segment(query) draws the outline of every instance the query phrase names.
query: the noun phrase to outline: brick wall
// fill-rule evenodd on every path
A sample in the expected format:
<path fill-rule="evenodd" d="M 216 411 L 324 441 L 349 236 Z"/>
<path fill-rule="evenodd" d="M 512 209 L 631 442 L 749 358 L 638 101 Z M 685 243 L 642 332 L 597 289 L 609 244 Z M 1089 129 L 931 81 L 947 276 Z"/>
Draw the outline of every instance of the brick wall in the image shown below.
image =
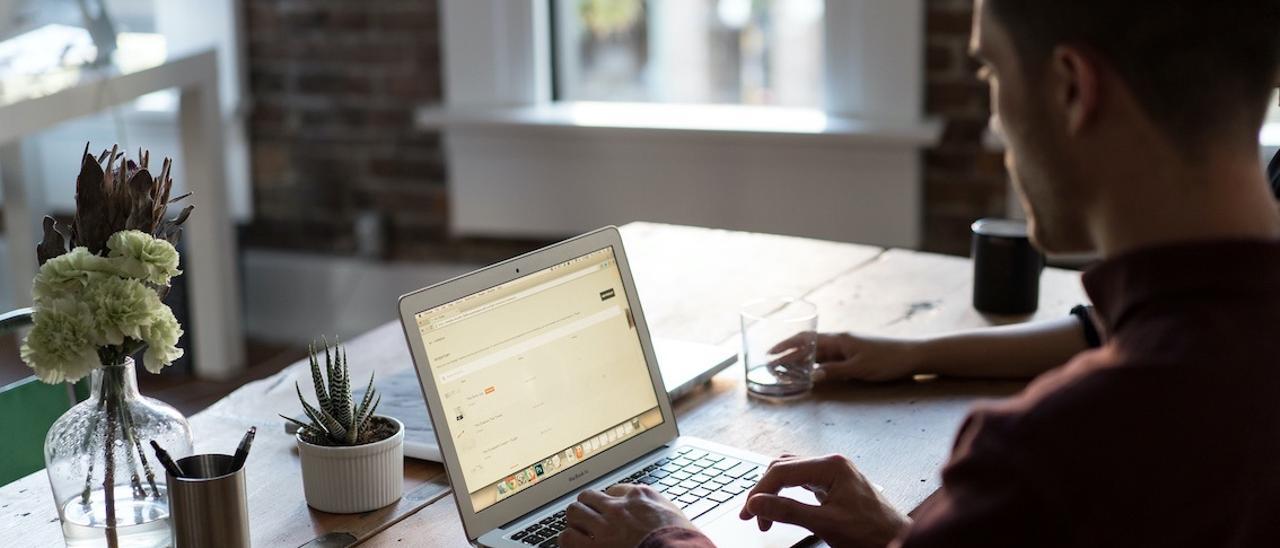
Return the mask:
<path fill-rule="evenodd" d="M 924 247 L 931 251 L 968 255 L 969 225 L 979 217 L 1005 215 L 1007 192 L 1007 178 L 1001 153 L 983 149 L 981 141 L 990 113 L 987 87 L 974 76 L 977 67 L 967 54 L 973 7 L 973 0 L 927 0 L 926 33 L 926 113 L 944 120 L 945 128 L 941 143 L 924 154 L 925 234 Z"/>
<path fill-rule="evenodd" d="M 412 110 L 418 105 L 440 101 L 442 94 L 439 19 L 435 0 L 250 0 L 243 2 L 247 32 L 249 81 L 253 102 L 251 126 L 254 221 L 242 234 L 246 245 L 341 253 L 356 252 L 355 221 L 362 213 L 373 212 L 385 221 L 385 243 L 391 257 L 491 260 L 532 247 L 534 242 L 459 241 L 447 237 L 448 207 L 444 184 L 446 173 L 438 135 L 419 133 L 412 128 Z M 943 143 L 924 154 L 925 200 L 925 247 L 932 251 L 967 254 L 969 223 L 982 216 L 1003 214 L 1005 201 L 1005 176 L 999 154 L 983 151 L 979 142 L 988 117 L 986 88 L 972 76 L 974 68 L 965 55 L 973 0 L 927 0 L 927 113 L 946 120 Z"/>
<path fill-rule="evenodd" d="M 419 133 L 412 128 L 413 108 L 441 99 L 438 9 L 434 0 L 380 0 L 374 1 L 314 0 L 266 1 L 243 1 L 247 31 L 249 83 L 253 101 L 250 129 L 255 220 L 242 234 L 247 245 L 347 253 L 355 252 L 354 222 L 362 212 L 376 212 L 384 222 L 386 246 L 398 253 L 411 242 L 442 240 L 448 211 L 444 191 L 445 172 L 438 135 Z"/>

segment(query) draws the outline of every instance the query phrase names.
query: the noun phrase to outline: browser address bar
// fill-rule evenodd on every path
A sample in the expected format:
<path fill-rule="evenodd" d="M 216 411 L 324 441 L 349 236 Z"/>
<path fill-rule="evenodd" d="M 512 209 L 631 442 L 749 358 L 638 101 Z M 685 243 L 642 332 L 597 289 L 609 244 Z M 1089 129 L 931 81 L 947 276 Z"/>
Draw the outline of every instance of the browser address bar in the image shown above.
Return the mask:
<path fill-rule="evenodd" d="M 594 267 L 582 269 L 575 272 L 543 283 L 489 303 L 482 305 L 458 315 L 438 320 L 434 320 L 428 323 L 431 329 L 439 329 L 457 322 L 463 321 L 500 307 L 581 278 L 593 273 L 602 268 L 609 262 L 607 260 L 599 263 Z"/>
<path fill-rule="evenodd" d="M 574 334 L 623 315 L 624 311 L 621 306 L 613 306 L 589 316 L 559 327 L 495 352 L 490 352 L 466 363 L 444 372 L 439 377 L 441 383 L 451 383 L 495 365 L 532 351 Z M 447 367 L 454 364 L 444 364 L 440 367 Z"/>

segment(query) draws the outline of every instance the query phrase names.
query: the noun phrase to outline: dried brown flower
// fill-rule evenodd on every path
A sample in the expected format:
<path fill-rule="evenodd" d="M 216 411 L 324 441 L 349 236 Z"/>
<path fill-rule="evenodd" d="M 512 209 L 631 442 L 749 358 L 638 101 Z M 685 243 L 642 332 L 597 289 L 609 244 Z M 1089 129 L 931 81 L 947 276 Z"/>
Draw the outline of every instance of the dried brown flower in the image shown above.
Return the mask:
<path fill-rule="evenodd" d="M 186 198 L 191 194 L 171 198 L 172 180 L 170 176 L 172 161 L 167 158 L 163 160 L 158 178 L 150 174 L 150 153 L 139 149 L 138 162 L 128 159 L 117 145 L 95 157 L 89 154 L 87 143 L 76 183 L 76 214 L 69 228 L 50 217 L 43 219 L 44 238 L 36 247 L 40 265 L 76 247 L 83 246 L 98 255 L 106 254 L 106 241 L 112 234 L 124 230 L 139 230 L 177 245 L 181 235 L 181 227 L 195 206 L 187 205 L 172 220 L 166 217 L 169 206 Z"/>

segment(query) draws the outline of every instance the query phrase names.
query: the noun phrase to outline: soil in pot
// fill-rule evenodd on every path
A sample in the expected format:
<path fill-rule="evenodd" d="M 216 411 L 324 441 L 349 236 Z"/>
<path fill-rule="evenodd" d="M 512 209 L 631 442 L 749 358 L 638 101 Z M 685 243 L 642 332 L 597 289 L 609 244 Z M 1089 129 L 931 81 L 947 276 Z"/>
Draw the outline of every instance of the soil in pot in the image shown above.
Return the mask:
<path fill-rule="evenodd" d="M 369 425 L 361 432 L 356 444 L 351 446 L 358 446 L 381 441 L 395 435 L 399 427 L 395 422 L 384 417 L 375 415 L 369 419 Z M 303 440 L 314 445 L 326 447 L 344 447 L 348 446 L 335 443 L 327 437 L 304 437 Z"/>

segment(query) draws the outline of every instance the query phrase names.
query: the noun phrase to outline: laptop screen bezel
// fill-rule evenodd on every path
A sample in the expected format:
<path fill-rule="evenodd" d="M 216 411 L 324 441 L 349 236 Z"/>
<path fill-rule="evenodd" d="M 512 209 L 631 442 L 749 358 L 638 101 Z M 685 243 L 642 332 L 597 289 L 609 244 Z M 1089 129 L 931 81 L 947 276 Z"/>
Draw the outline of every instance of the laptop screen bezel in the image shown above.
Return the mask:
<path fill-rule="evenodd" d="M 485 533 L 509 523 L 554 500 L 599 478 L 673 440 L 678 436 L 678 430 L 655 355 L 651 338 L 619 231 L 610 226 L 402 296 L 399 301 L 400 317 L 451 485 L 461 485 L 463 476 L 448 421 L 436 419 L 445 415 L 416 319 L 419 313 L 602 249 L 612 247 L 628 303 L 635 319 L 636 329 L 662 419 L 661 424 L 566 470 L 479 511 L 474 510 L 469 490 L 480 486 L 468 486 L 454 489 L 454 495 L 467 537 L 473 541 Z"/>

